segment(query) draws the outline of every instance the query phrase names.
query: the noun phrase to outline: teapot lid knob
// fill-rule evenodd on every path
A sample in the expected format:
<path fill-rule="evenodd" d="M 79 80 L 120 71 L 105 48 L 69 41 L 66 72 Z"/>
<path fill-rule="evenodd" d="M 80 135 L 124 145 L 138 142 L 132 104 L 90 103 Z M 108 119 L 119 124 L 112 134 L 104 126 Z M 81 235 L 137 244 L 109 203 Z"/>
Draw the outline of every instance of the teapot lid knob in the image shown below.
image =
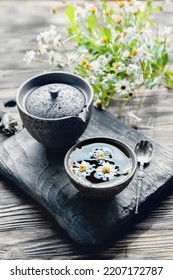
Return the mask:
<path fill-rule="evenodd" d="M 57 85 L 50 85 L 48 88 L 48 90 L 50 94 L 52 99 L 56 99 L 60 90 L 61 89 L 55 86 Z"/>

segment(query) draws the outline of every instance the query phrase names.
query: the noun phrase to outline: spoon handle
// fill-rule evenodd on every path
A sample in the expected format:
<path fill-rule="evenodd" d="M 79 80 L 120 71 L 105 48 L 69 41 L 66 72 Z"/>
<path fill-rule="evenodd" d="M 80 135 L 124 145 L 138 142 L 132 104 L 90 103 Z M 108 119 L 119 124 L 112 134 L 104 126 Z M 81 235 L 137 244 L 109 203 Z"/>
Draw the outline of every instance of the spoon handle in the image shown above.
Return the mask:
<path fill-rule="evenodd" d="M 140 167 L 138 173 L 137 188 L 136 203 L 135 214 L 138 214 L 138 209 L 140 194 L 143 182 L 144 174 L 143 167 L 144 169 L 144 164 L 142 163 L 140 163 Z"/>

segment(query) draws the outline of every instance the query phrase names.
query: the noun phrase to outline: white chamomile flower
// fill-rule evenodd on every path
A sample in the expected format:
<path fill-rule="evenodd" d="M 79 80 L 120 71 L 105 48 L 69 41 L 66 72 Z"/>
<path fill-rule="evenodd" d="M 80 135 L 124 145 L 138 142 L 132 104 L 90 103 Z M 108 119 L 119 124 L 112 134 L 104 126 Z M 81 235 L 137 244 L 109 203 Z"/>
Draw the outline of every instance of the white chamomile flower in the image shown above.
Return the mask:
<path fill-rule="evenodd" d="M 57 29 L 55 25 L 51 25 L 49 31 L 48 31 L 51 38 L 52 39 L 54 39 L 57 34 Z"/>
<path fill-rule="evenodd" d="M 114 22 L 118 25 L 122 24 L 124 21 L 122 17 L 116 17 L 114 20 Z"/>
<path fill-rule="evenodd" d="M 105 74 L 103 69 L 99 69 L 98 71 L 98 75 L 103 76 Z"/>
<path fill-rule="evenodd" d="M 127 42 L 125 41 L 127 41 L 125 37 L 125 33 L 116 32 L 118 33 L 116 35 L 116 33 L 112 36 L 115 42 L 116 40 L 116 43 L 123 44 L 127 44 Z"/>
<path fill-rule="evenodd" d="M 52 51 L 48 52 L 49 62 L 51 64 L 59 65 L 58 64 L 62 66 L 63 66 L 63 60 L 64 60 L 62 56 L 63 55 L 59 53 L 54 51 L 55 50 L 50 50 Z"/>
<path fill-rule="evenodd" d="M 39 46 L 38 49 L 38 54 L 46 54 L 49 47 L 47 44 L 43 44 Z"/>
<path fill-rule="evenodd" d="M 72 64 L 78 59 L 77 54 L 78 53 L 73 54 L 75 53 L 67 53 L 66 56 L 67 60 L 67 64 L 70 65 Z"/>
<path fill-rule="evenodd" d="M 106 77 L 107 81 L 110 81 L 114 79 L 115 78 L 114 74 L 108 73 Z"/>
<path fill-rule="evenodd" d="M 107 91 L 108 90 L 110 89 L 110 85 L 108 83 L 107 84 L 108 80 L 105 81 L 105 78 L 101 83 L 103 89 Z"/>
<path fill-rule="evenodd" d="M 50 30 L 47 30 L 43 32 L 40 33 L 37 37 L 38 44 L 39 46 L 43 44 L 51 44 L 55 38 L 57 34 L 57 31 L 55 26 L 53 25 L 51 25 L 49 29 Z"/>
<path fill-rule="evenodd" d="M 99 62 L 101 66 L 105 66 L 109 61 L 111 59 L 110 55 L 107 59 L 107 57 L 103 55 L 100 55 L 97 60 Z"/>
<path fill-rule="evenodd" d="M 132 1 L 127 1 L 127 4 L 125 9 L 126 13 L 133 13 L 133 14 L 138 12 L 140 8 L 141 2 L 137 0 L 130 0 Z"/>
<path fill-rule="evenodd" d="M 104 9 L 102 16 L 103 16 L 103 20 L 106 22 L 109 17 L 110 17 L 111 13 L 109 9 L 105 10 Z"/>
<path fill-rule="evenodd" d="M 92 165 L 89 163 L 85 161 L 81 161 L 83 162 L 78 163 L 80 162 L 75 162 L 73 166 L 73 171 L 77 176 L 81 177 L 85 177 L 90 175 L 93 171 L 94 170 L 93 165 Z"/>
<path fill-rule="evenodd" d="M 61 38 L 62 36 L 60 32 L 59 34 L 57 34 L 53 41 L 54 48 L 56 49 L 61 47 L 62 45 Z"/>
<path fill-rule="evenodd" d="M 88 49 L 87 49 L 84 47 L 80 47 L 79 52 L 79 56 L 82 57 L 86 55 L 87 53 L 88 55 Z"/>
<path fill-rule="evenodd" d="M 135 74 L 135 72 L 139 72 L 140 71 L 140 67 L 136 64 L 135 63 L 133 64 L 130 63 L 128 66 L 127 68 L 126 66 L 126 71 L 128 75 L 133 74 Z"/>
<path fill-rule="evenodd" d="M 117 0 L 118 4 L 119 7 L 121 12 L 121 9 L 125 9 L 125 8 L 127 5 L 127 1 L 118 1 Z"/>
<path fill-rule="evenodd" d="M 90 64 L 91 68 L 89 69 L 93 71 L 98 71 L 100 67 L 100 65 L 99 61 L 95 60 L 97 61 L 92 61 Z"/>
<path fill-rule="evenodd" d="M 125 50 L 124 52 L 123 50 L 122 56 L 121 54 L 122 59 L 126 59 L 130 54 L 131 53 L 127 50 Z"/>
<path fill-rule="evenodd" d="M 28 66 L 32 61 L 33 60 L 34 60 L 36 54 L 35 51 L 31 50 L 32 51 L 27 51 L 23 60 Z"/>
<path fill-rule="evenodd" d="M 84 21 L 89 14 L 93 13 L 93 14 L 97 13 L 97 6 L 96 8 L 93 4 L 85 3 L 85 7 L 83 8 L 79 6 L 77 6 L 75 10 L 74 15 L 75 22 L 78 22 L 83 20 Z"/>
<path fill-rule="evenodd" d="M 91 154 L 90 152 L 90 157 L 96 159 L 100 160 L 104 160 L 112 158 L 112 153 L 110 149 L 106 147 L 102 147 L 104 148 L 96 148 Z"/>
<path fill-rule="evenodd" d="M 97 80 L 97 77 L 93 75 L 92 75 L 88 77 L 87 76 L 87 80 L 92 84 L 95 84 Z"/>
<path fill-rule="evenodd" d="M 52 64 L 54 62 L 56 53 L 55 52 L 54 50 L 50 50 L 52 51 L 48 52 L 49 63 Z"/>
<path fill-rule="evenodd" d="M 131 92 L 131 87 L 129 81 L 124 79 L 124 80 L 118 82 L 115 86 L 115 88 L 116 92 L 120 94 L 121 95 L 125 95 Z"/>
<path fill-rule="evenodd" d="M 113 80 L 115 78 L 114 74 L 108 73 L 105 77 L 103 82 L 107 82 Z"/>
<path fill-rule="evenodd" d="M 126 67 L 124 63 L 118 62 L 119 63 L 115 63 L 113 66 L 116 70 L 116 72 L 123 72 L 124 71 Z"/>
<path fill-rule="evenodd" d="M 113 179 L 118 175 L 119 167 L 114 164 L 112 164 L 108 162 L 104 161 L 100 166 L 96 168 L 94 175 L 95 178 L 98 179 L 102 179 L 104 181 L 108 181 Z"/>
<path fill-rule="evenodd" d="M 149 52 L 145 45 L 140 46 L 139 48 L 135 49 L 133 49 L 131 53 L 132 57 L 132 60 L 136 62 L 140 60 L 144 61 L 145 60 L 151 60 L 152 56 Z"/>
<path fill-rule="evenodd" d="M 85 19 L 87 12 L 87 10 L 86 9 L 79 6 L 77 6 L 75 10 L 74 15 L 75 22 L 77 22 L 81 20 Z"/>
<path fill-rule="evenodd" d="M 85 4 L 85 9 L 90 13 L 97 13 L 97 7 L 92 4 L 85 3 L 87 4 Z"/>
<path fill-rule="evenodd" d="M 137 28 L 135 27 L 131 27 L 131 26 L 129 27 L 124 29 L 123 32 L 123 38 L 120 40 L 123 40 L 125 43 L 130 44 L 135 40 L 138 36 Z"/>

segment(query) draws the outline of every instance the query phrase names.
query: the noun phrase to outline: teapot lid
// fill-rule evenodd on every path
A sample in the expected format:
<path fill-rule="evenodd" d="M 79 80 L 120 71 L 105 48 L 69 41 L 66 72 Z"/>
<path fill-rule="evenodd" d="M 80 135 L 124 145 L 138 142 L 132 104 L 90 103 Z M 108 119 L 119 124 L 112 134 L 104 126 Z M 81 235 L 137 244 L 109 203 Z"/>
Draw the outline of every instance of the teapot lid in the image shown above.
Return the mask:
<path fill-rule="evenodd" d="M 75 87 L 68 84 L 57 83 L 53 83 L 38 87 L 32 90 L 27 97 L 25 103 L 25 107 L 28 112 L 29 113 L 35 116 L 43 118 L 61 118 L 71 116 L 78 116 L 83 110 L 86 104 L 85 96 L 82 91 Z"/>

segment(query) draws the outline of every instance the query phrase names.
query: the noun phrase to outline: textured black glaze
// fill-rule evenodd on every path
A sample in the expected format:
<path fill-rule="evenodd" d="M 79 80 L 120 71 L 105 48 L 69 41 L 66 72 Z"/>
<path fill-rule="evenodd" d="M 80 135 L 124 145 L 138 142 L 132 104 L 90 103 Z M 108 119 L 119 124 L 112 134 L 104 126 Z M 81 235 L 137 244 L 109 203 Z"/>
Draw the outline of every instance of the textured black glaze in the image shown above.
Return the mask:
<path fill-rule="evenodd" d="M 46 146 L 59 149 L 72 146 L 76 141 L 83 133 L 87 126 L 91 116 L 92 103 L 93 99 L 93 90 L 89 83 L 81 77 L 65 72 L 52 72 L 36 76 L 28 80 L 19 88 L 16 99 L 19 112 L 22 119 L 24 125 L 30 134 L 39 142 Z M 83 109 L 78 116 L 68 116 L 56 118 L 47 118 L 35 116 L 31 114 L 26 110 L 25 103 L 28 96 L 34 88 L 43 86 L 49 84 L 53 84 L 56 83 L 60 83 L 69 85 L 75 87 L 81 92 L 82 100 L 85 96 L 86 103 Z M 74 102 L 73 106 L 75 107 L 76 103 Z"/>
<path fill-rule="evenodd" d="M 25 107 L 28 113 L 35 116 L 43 118 L 59 118 L 73 116 L 78 116 L 85 106 L 86 102 L 85 97 L 82 91 L 80 91 L 75 87 L 69 85 L 65 85 L 60 83 L 56 84 L 50 84 L 38 87 L 31 92 L 27 97 L 25 103 Z"/>

